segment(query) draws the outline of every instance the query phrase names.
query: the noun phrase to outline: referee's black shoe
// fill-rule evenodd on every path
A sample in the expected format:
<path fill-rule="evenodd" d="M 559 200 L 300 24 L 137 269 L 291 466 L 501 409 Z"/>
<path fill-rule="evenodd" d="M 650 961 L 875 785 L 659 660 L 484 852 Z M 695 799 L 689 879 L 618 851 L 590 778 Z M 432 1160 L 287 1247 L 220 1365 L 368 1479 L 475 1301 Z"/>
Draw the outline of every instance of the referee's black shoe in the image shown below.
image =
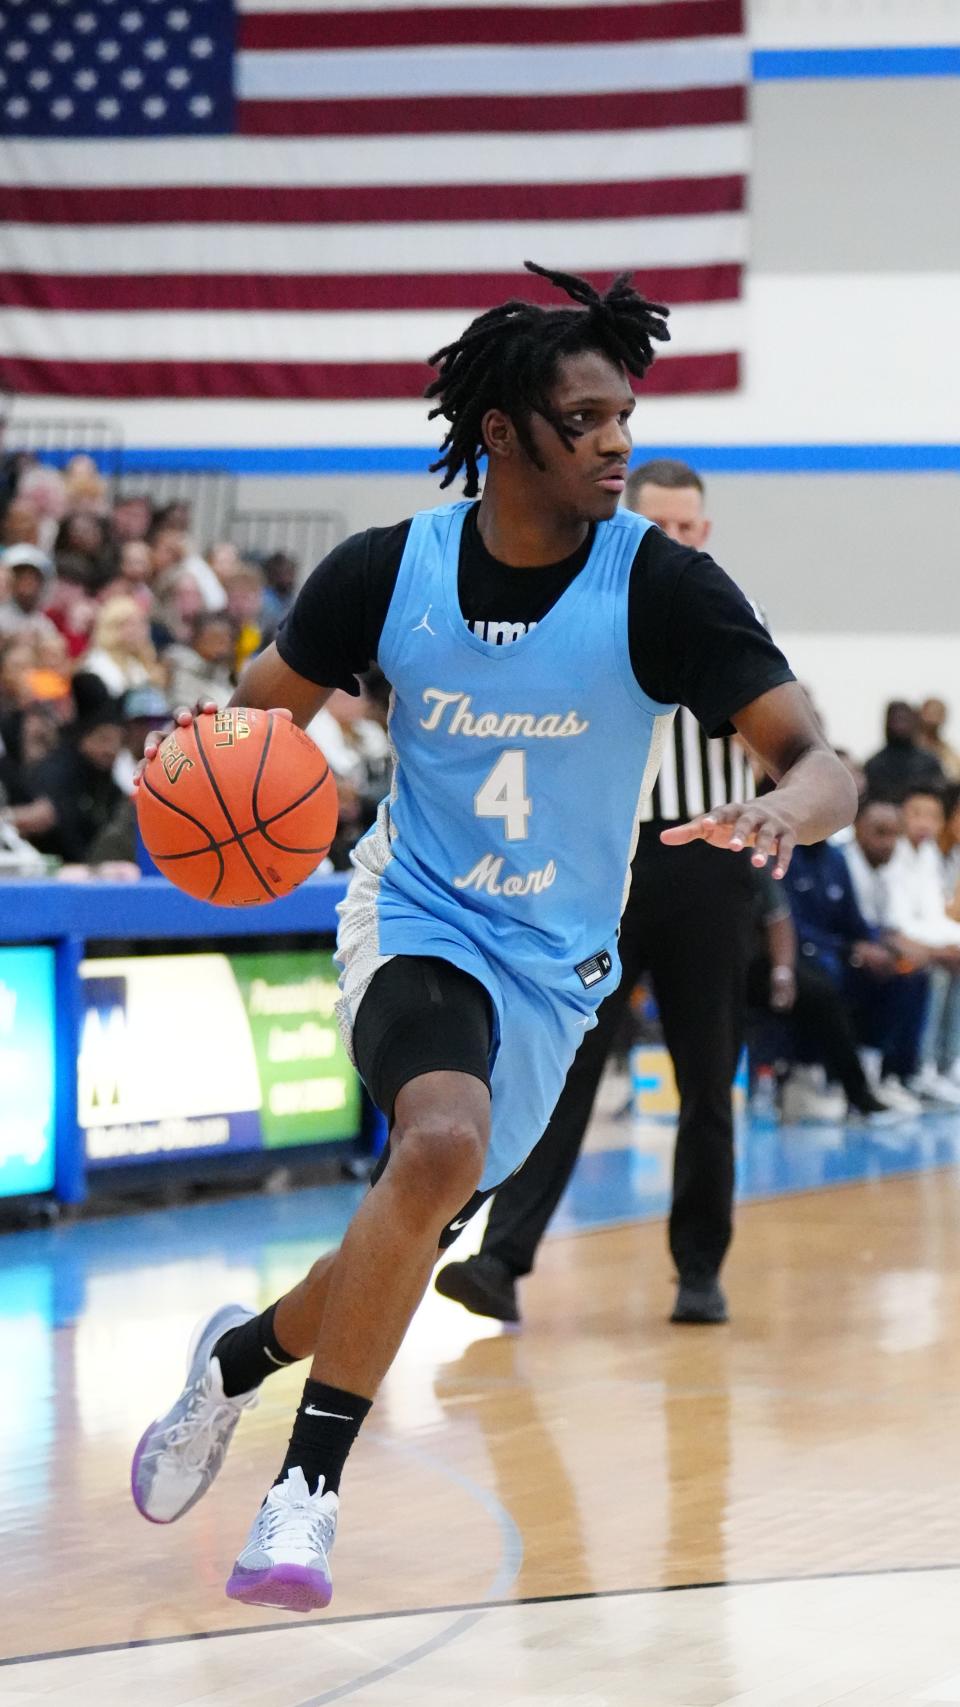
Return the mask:
<path fill-rule="evenodd" d="M 713 1325 L 726 1323 L 729 1319 L 726 1297 L 716 1275 L 681 1276 L 679 1280 L 675 1305 L 670 1318 L 671 1323 Z"/>
<path fill-rule="evenodd" d="M 461 1261 L 451 1261 L 439 1270 L 435 1279 L 435 1289 L 442 1295 L 460 1304 L 473 1313 L 515 1325 L 520 1319 L 515 1276 L 499 1259 L 481 1253 Z"/>

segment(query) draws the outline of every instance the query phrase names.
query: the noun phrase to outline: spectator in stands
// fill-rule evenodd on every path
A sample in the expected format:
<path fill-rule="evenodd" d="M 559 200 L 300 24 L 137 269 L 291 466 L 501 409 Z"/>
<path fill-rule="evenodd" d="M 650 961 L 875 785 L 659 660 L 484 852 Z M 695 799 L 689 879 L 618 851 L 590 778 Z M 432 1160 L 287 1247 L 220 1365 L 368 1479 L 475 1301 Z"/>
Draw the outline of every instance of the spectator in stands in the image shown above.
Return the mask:
<path fill-rule="evenodd" d="M 960 1107 L 960 924 L 947 913 L 947 877 L 938 841 L 945 828 L 945 812 L 940 794 L 916 788 L 906 799 L 903 809 L 903 831 L 891 863 L 894 906 L 899 926 L 910 938 L 934 950 L 930 1005 L 922 1040 L 919 1073 L 910 1088 L 934 1106 Z"/>
<path fill-rule="evenodd" d="M 293 605 L 298 577 L 298 564 L 288 553 L 279 551 L 270 554 L 264 561 L 263 570 L 266 583 L 263 608 L 265 628 L 272 634 L 277 630 Z"/>
<path fill-rule="evenodd" d="M 124 732 L 118 711 L 109 703 L 89 713 L 72 727 L 61 746 L 43 761 L 26 769 L 25 782 L 34 803 L 48 802 L 51 818 L 49 829 L 29 837 L 41 852 L 52 854 L 69 863 L 85 863 L 94 837 L 109 823 L 125 797 L 111 775 L 122 745 Z"/>
<path fill-rule="evenodd" d="M 150 683 L 129 690 L 124 696 L 121 708 L 124 730 L 123 745 L 113 769 L 114 780 L 129 798 L 134 795 L 134 774 L 143 756 L 147 737 L 152 731 L 163 727 L 171 716 L 171 701 L 163 690 Z M 109 857 L 129 857 L 124 853 Z"/>
<path fill-rule="evenodd" d="M 57 632 L 42 610 L 52 574 L 52 561 L 34 545 L 18 544 L 7 548 L 0 560 L 10 576 L 11 595 L 0 607 L 0 638 L 10 638 L 15 635 L 26 638 Z"/>
<path fill-rule="evenodd" d="M 37 519 L 37 542 L 48 554 L 53 551 L 59 525 L 68 506 L 66 486 L 61 472 L 48 463 L 32 462 L 22 472 L 18 486 L 18 498 L 27 501 L 33 506 Z"/>
<path fill-rule="evenodd" d="M 149 595 L 154 572 L 152 555 L 150 548 L 144 540 L 128 539 L 121 544 L 118 579 L 124 582 L 132 595 L 138 596 L 145 590 Z M 151 594 L 149 604 L 153 603 Z"/>
<path fill-rule="evenodd" d="M 748 971 L 747 998 L 751 1010 L 774 1016 L 786 1030 L 795 1064 L 782 1089 L 781 1115 L 785 1121 L 827 1120 L 833 1122 L 851 1115 L 881 1125 L 899 1117 L 891 1102 L 871 1089 L 858 1054 L 857 1039 L 842 993 L 825 972 L 797 953 L 797 937 L 787 896 L 766 870 L 750 872 L 757 899 L 758 940 Z M 833 1094 L 823 1081 L 825 1077 L 842 1088 Z"/>
<path fill-rule="evenodd" d="M 112 515 L 114 534 L 121 546 L 128 541 L 145 541 L 149 529 L 153 520 L 153 507 L 149 498 L 142 494 L 125 494 L 114 503 Z"/>
<path fill-rule="evenodd" d="M 896 946 L 886 940 L 882 929 L 868 923 L 859 907 L 844 852 L 827 842 L 797 849 L 785 879 L 803 960 L 830 977 L 849 1005 L 861 1046 L 879 1050 L 888 1067 L 879 1091 L 883 1100 L 911 1113 L 918 1109 L 912 1085 L 904 1089 L 895 1068 L 905 1071 L 903 1037 L 909 1031 L 915 988 L 905 991 L 896 984 L 898 957 Z"/>
<path fill-rule="evenodd" d="M 232 541 L 217 541 L 212 544 L 206 553 L 206 560 L 223 588 L 230 575 L 241 566 L 243 560 L 237 547 Z"/>
<path fill-rule="evenodd" d="M 945 779 L 938 759 L 919 745 L 920 722 L 917 711 L 905 701 L 892 701 L 887 706 L 885 722 L 886 745 L 866 762 L 865 769 L 868 793 L 871 798 L 900 804 L 912 786 L 942 787 Z"/>
<path fill-rule="evenodd" d="M 42 703 L 32 703 L 11 719 L 4 720 L 3 739 L 10 752 L 14 754 L 22 770 L 51 756 L 61 743 L 62 731 L 54 715 L 48 706 Z"/>
<path fill-rule="evenodd" d="M 36 547 L 40 546 L 40 517 L 37 507 L 29 497 L 17 495 L 12 498 L 6 509 L 0 529 L 0 543 L 7 547 L 20 544 L 28 544 Z"/>
<path fill-rule="evenodd" d="M 891 863 L 891 888 L 898 927 L 910 938 L 933 947 L 960 945 L 960 927 L 946 914 L 943 858 L 938 841 L 945 831 L 945 812 L 941 791 L 914 786 L 910 791 L 902 807 L 902 830 Z"/>
<path fill-rule="evenodd" d="M 391 759 L 389 739 L 382 725 L 377 719 L 365 689 L 357 696 L 338 689 L 332 693 L 307 730 L 324 753 L 339 784 L 345 784 L 356 795 L 362 832 L 373 822 L 378 804 L 388 790 Z"/>
<path fill-rule="evenodd" d="M 30 678 L 36 667 L 35 649 L 31 636 L 15 636 L 5 640 L 0 633 L 0 715 L 23 709 L 33 698 L 30 686 Z"/>
<path fill-rule="evenodd" d="M 109 511 L 109 489 L 106 481 L 101 474 L 93 457 L 80 453 L 70 458 L 65 468 L 63 477 L 67 503 L 65 508 L 76 513 L 86 513 L 105 518 Z"/>
<path fill-rule="evenodd" d="M 39 671 L 55 672 L 62 677 L 69 676 L 70 664 L 66 641 L 51 622 L 49 626 L 35 634 L 33 642 L 36 665 Z"/>
<path fill-rule="evenodd" d="M 139 604 L 127 594 L 110 598 L 100 607 L 93 628 L 90 649 L 82 660 L 83 671 L 100 677 L 111 697 L 118 699 L 129 689 L 150 682 L 159 684 L 163 674 L 150 638 L 148 621 Z"/>
<path fill-rule="evenodd" d="M 48 801 L 34 801 L 25 779 L 28 768 L 49 757 L 59 746 L 61 734 L 57 721 L 44 706 L 30 705 L 23 710 L 0 719 L 0 819 L 15 830 L 18 836 L 28 839 L 48 831 L 53 823 L 53 810 Z"/>
<path fill-rule="evenodd" d="M 943 700 L 936 697 L 925 699 L 919 710 L 918 742 L 923 749 L 934 756 L 940 765 L 944 775 L 951 782 L 960 782 L 960 753 L 945 740 L 943 731 L 948 719 L 948 710 Z"/>
<path fill-rule="evenodd" d="M 28 498 L 38 515 L 38 545 L 43 546 L 43 551 L 53 551 L 58 527 L 67 512 L 67 486 L 58 468 L 53 468 L 50 463 L 31 463 L 22 473 L 17 491 L 19 497 Z"/>
<path fill-rule="evenodd" d="M 229 702 L 235 681 L 233 664 L 236 644 L 236 630 L 232 618 L 225 612 L 202 611 L 195 616 L 191 625 L 191 644 L 173 644 L 164 653 L 164 663 L 168 671 L 167 692 L 174 705 L 191 707 L 205 700 L 212 700 L 221 708 Z"/>
<path fill-rule="evenodd" d="M 166 512 L 162 511 L 155 517 L 146 539 L 151 548 L 153 567 L 153 589 L 159 599 L 165 598 L 169 590 L 184 572 L 192 575 L 200 591 L 203 608 L 210 610 L 220 610 L 226 606 L 226 595 L 217 576 L 206 561 L 196 552 L 189 537 L 183 530 L 169 526 L 162 519 Z"/>
<path fill-rule="evenodd" d="M 88 567 L 86 559 L 65 552 L 58 560 L 56 576 L 52 583 L 45 608 L 45 613 L 64 639 L 69 659 L 75 661 L 87 650 L 97 608 L 88 588 Z"/>
<path fill-rule="evenodd" d="M 7 800 L 21 803 L 29 798 L 24 779 L 27 769 L 49 757 L 60 744 L 61 730 L 52 712 L 43 704 L 32 703 L 0 718 L 0 780 Z"/>
<path fill-rule="evenodd" d="M 866 800 L 862 802 L 855 825 L 855 836 L 845 853 L 858 904 L 863 917 L 872 925 L 891 931 L 896 929 L 893 900 L 892 861 L 901 829 L 900 810 L 890 802 Z"/>
<path fill-rule="evenodd" d="M 261 571 L 254 564 L 242 563 L 224 580 L 228 611 L 234 621 L 236 634 L 235 670 L 238 675 L 251 657 L 261 650 L 266 641 L 263 624 L 264 579 Z"/>
<path fill-rule="evenodd" d="M 156 528 L 171 529 L 189 535 L 192 527 L 192 510 L 190 502 L 185 499 L 174 499 L 155 509 L 153 521 Z"/>
<path fill-rule="evenodd" d="M 191 645 L 193 630 L 193 623 L 196 617 L 206 610 L 199 584 L 190 570 L 180 568 L 171 578 L 165 578 L 162 588 L 157 589 L 153 617 L 153 631 L 155 645 L 163 657 L 171 644 Z"/>
<path fill-rule="evenodd" d="M 166 527 L 155 517 L 146 536 L 146 540 L 151 552 L 153 580 L 161 591 L 183 567 L 187 554 L 188 541 L 186 535 L 179 530 Z"/>
<path fill-rule="evenodd" d="M 901 828 L 901 812 L 889 802 L 864 802 L 855 825 L 855 839 L 844 851 L 861 914 L 896 956 L 897 978 L 893 993 L 896 1010 L 890 1014 L 892 1038 L 881 1067 L 889 1090 L 896 1102 L 900 1086 L 912 1086 L 920 1069 L 921 1043 L 930 994 L 930 968 L 937 963 L 937 952 L 901 930 L 902 909 L 899 903 L 894 859 Z"/>
<path fill-rule="evenodd" d="M 379 802 L 387 791 L 389 782 L 390 756 L 389 738 L 365 687 L 358 697 L 337 689 L 308 727 L 308 732 L 324 752 L 336 780 L 339 806 L 337 831 L 329 856 L 335 870 L 348 869 L 352 849 L 374 820 Z"/>
<path fill-rule="evenodd" d="M 75 511 L 65 515 L 59 526 L 54 548 L 54 560 L 57 567 L 64 554 L 82 557 L 87 563 L 88 586 L 94 593 L 107 585 L 116 573 L 118 561 L 117 547 L 109 520 L 106 516 L 80 511 Z"/>

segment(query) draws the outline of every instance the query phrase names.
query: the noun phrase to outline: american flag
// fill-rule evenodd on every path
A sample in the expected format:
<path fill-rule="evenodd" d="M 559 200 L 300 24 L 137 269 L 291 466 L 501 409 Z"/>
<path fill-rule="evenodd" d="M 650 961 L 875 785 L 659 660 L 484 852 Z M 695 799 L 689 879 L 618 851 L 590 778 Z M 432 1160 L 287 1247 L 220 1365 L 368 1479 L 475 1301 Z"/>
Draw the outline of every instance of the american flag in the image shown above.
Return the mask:
<path fill-rule="evenodd" d="M 0 218 L 6 221 L 0 277 L 0 385 L 13 392 L 93 398 L 401 399 L 419 397 L 430 374 L 424 359 L 477 313 L 514 293 L 549 303 L 557 295 L 521 270 L 525 257 L 602 282 L 630 268 L 647 295 L 673 304 L 672 343 L 644 382 L 647 392 L 725 391 L 738 385 L 741 289 L 746 248 L 747 59 L 742 0 L 646 0 L 646 4 L 534 0 L 509 3 L 384 4 L 261 0 L 0 0 Z"/>

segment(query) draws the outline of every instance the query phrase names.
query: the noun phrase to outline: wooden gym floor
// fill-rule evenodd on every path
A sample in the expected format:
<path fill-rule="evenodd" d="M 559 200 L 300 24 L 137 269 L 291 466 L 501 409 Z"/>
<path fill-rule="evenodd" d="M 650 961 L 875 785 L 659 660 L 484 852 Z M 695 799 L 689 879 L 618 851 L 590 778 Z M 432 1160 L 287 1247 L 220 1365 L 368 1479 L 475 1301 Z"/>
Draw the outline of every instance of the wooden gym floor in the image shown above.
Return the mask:
<path fill-rule="evenodd" d="M 228 1603 L 222 1586 L 285 1441 L 302 1374 L 277 1375 L 242 1426 L 217 1487 L 180 1525 L 154 1529 L 136 1516 L 127 1491 L 129 1454 L 142 1427 L 177 1391 L 189 1329 L 201 1309 L 233 1296 L 257 1306 L 275 1297 L 337 1233 L 357 1195 L 353 1187 L 234 1201 L 10 1236 L 0 1240 L 3 1377 L 0 1525 L 5 1556 L 0 1612 L 0 1700 L 5 1706 L 312 1707 L 343 1700 L 360 1707 L 817 1707 L 931 1707 L 960 1701 L 960 1120 L 944 1118 L 875 1139 L 842 1130 L 744 1133 L 739 1230 L 727 1273 L 733 1319 L 726 1329 L 668 1327 L 671 1286 L 660 1219 L 668 1174 L 669 1132 L 600 1122 L 576 1184 L 523 1296 L 524 1330 L 507 1334 L 429 1293 L 346 1472 L 331 1614 L 308 1622 Z"/>

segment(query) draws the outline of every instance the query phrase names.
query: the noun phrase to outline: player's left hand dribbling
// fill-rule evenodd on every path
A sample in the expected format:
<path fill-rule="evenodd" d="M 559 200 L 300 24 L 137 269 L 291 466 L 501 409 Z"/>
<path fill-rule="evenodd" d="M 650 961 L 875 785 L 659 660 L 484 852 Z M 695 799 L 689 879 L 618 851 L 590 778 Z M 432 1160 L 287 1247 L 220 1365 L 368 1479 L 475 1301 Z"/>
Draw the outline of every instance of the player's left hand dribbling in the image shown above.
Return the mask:
<path fill-rule="evenodd" d="M 772 875 L 777 881 L 784 876 L 789 866 L 797 838 L 796 827 L 790 815 L 777 801 L 775 792 L 748 804 L 735 803 L 714 809 L 683 824 L 662 831 L 660 839 L 667 846 L 679 846 L 701 839 L 719 848 L 739 853 L 745 847 L 753 847 L 752 864 L 759 868 L 774 860 Z"/>

